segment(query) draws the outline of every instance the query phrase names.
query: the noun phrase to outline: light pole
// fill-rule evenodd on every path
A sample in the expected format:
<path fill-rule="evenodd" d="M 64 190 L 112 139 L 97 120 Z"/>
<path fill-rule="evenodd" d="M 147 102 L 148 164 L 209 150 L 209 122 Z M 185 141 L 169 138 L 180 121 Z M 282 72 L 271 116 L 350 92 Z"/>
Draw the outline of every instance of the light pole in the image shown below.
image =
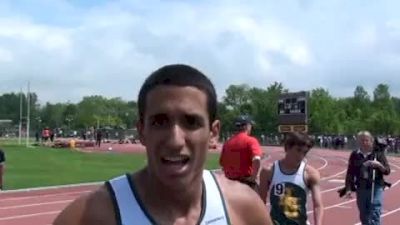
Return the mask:
<path fill-rule="evenodd" d="M 22 122 L 23 116 L 22 118 L 23 111 L 22 113 L 23 103 L 22 98 L 23 92 L 22 94 L 22 89 L 21 87 L 19 95 L 20 97 L 20 107 L 19 111 L 20 109 L 19 125 L 19 133 L 18 142 L 19 146 L 21 144 L 22 130 Z"/>
<path fill-rule="evenodd" d="M 27 98 L 27 117 L 26 134 L 26 147 L 29 147 L 29 143 L 30 133 L 29 135 L 30 129 L 30 82 L 28 81 Z"/>
<path fill-rule="evenodd" d="M 39 136 L 41 133 L 41 121 L 42 123 L 41 117 L 37 116 L 39 117 L 36 117 L 37 123 L 38 121 L 37 126 L 37 130 L 35 134 L 36 140 L 38 143 L 39 141 Z"/>
<path fill-rule="evenodd" d="M 130 128 L 129 127 L 129 112 L 125 112 L 125 118 L 126 116 L 125 120 L 126 124 L 126 129 Z"/>
<path fill-rule="evenodd" d="M 70 125 L 71 121 L 73 121 L 73 118 L 69 116 L 68 117 L 67 116 L 65 120 L 68 122 L 68 130 L 70 133 L 70 128 L 71 130 Z"/>

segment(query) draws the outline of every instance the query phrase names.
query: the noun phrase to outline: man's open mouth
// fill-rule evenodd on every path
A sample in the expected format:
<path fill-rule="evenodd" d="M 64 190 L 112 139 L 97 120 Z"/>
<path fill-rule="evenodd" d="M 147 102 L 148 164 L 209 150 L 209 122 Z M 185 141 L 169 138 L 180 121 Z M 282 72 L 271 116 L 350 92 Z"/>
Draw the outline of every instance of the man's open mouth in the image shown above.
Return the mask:
<path fill-rule="evenodd" d="M 190 158 L 189 156 L 184 155 L 180 155 L 178 156 L 166 156 L 161 158 L 161 161 L 166 164 L 175 165 L 183 165 L 189 162 Z"/>

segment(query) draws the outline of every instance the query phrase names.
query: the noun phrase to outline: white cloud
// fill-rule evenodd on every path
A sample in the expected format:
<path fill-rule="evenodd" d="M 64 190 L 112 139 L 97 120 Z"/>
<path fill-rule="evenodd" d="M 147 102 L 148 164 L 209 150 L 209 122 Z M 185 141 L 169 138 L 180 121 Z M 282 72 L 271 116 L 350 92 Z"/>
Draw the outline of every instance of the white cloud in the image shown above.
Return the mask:
<path fill-rule="evenodd" d="M 361 26 L 357 33 L 355 37 L 354 43 L 359 45 L 364 48 L 368 48 L 375 47 L 376 43 L 377 45 L 378 37 L 377 30 L 376 26 L 372 25 L 373 24 L 369 24 L 367 25 Z"/>
<path fill-rule="evenodd" d="M 6 49 L 0 47 L 0 63 L 8 63 L 12 62 L 14 57 L 13 56 L 12 52 Z"/>
<path fill-rule="evenodd" d="M 94 4 L 65 1 L 43 1 L 18 5 L 12 1 L 0 5 L 0 80 L 5 84 L 0 87 L 0 92 L 17 91 L 28 79 L 32 80 L 32 89 L 37 92 L 41 101 L 79 101 L 84 95 L 99 94 L 110 96 L 121 96 L 126 99 L 135 99 L 141 83 L 149 73 L 164 64 L 181 62 L 195 65 L 208 74 L 215 83 L 220 96 L 229 84 L 248 83 L 262 88 L 275 81 L 280 81 L 293 90 L 310 89 L 321 86 L 327 87 L 337 96 L 351 95 L 356 85 L 361 84 L 371 89 L 380 82 L 392 81 L 392 92 L 400 96 L 400 82 L 396 83 L 400 51 L 400 17 L 394 8 L 384 4 L 337 1 L 251 1 L 163 1 L 151 0 L 146 4 L 141 1 L 107 1 Z M 362 6 L 363 12 L 353 11 Z"/>

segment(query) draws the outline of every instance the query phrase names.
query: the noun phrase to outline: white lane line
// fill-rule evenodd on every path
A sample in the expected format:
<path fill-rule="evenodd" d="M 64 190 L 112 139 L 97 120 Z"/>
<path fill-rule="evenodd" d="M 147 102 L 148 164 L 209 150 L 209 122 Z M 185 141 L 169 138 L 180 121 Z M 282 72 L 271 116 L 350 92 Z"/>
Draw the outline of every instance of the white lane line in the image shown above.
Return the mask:
<path fill-rule="evenodd" d="M 27 204 L 14 206 L 4 207 L 0 207 L 0 211 L 1 210 L 16 209 L 21 208 L 37 206 L 49 205 L 56 204 L 68 203 L 74 201 L 72 200 L 63 200 L 61 201 L 55 201 L 39 203 L 31 204 Z"/>
<path fill-rule="evenodd" d="M 381 215 L 381 219 L 382 218 L 386 216 L 390 215 L 400 210 L 400 208 L 399 208 L 392 210 L 385 213 Z"/>
<path fill-rule="evenodd" d="M 321 178 L 321 181 L 327 180 L 331 180 L 329 179 L 334 178 L 342 174 L 346 173 L 347 169 L 347 167 L 346 165 L 346 169 L 343 170 L 337 173 L 330 176 Z"/>
<path fill-rule="evenodd" d="M 398 211 L 400 211 L 400 208 L 399 208 L 392 210 L 386 213 L 381 215 L 381 219 L 382 218 L 386 216 L 390 215 L 397 212 Z M 360 221 L 359 223 L 353 224 L 356 225 L 361 225 Z"/>
<path fill-rule="evenodd" d="M 341 206 L 352 202 L 356 201 L 356 199 L 351 199 L 353 200 L 349 200 L 344 202 L 329 206 L 323 208 L 324 211 L 329 209 Z M 313 210 L 309 210 L 308 212 L 307 210 L 307 214 L 309 214 L 313 213 Z"/>
<path fill-rule="evenodd" d="M 48 197 L 59 196 L 75 194 L 81 194 L 90 192 L 93 190 L 85 190 L 87 191 L 83 191 L 67 192 L 51 194 L 37 195 L 34 196 L 18 197 L 0 198 L 0 199 L 2 202 L 7 201 L 11 201 L 22 200 L 38 198 Z"/>
<path fill-rule="evenodd" d="M 324 163 L 321 167 L 317 168 L 317 170 L 321 170 L 327 167 L 328 165 L 328 159 L 327 161 L 324 157 L 317 155 L 312 155 L 312 157 L 321 159 Z"/>
<path fill-rule="evenodd" d="M 0 197 L 2 194 L 13 193 L 28 192 L 44 190 L 60 189 L 65 188 L 83 187 L 92 186 L 96 186 L 101 184 L 105 182 L 88 182 L 86 183 L 73 184 L 61 185 L 49 186 L 30 188 L 23 189 L 9 190 L 4 190 L 0 193 Z"/>
<path fill-rule="evenodd" d="M 350 200 L 344 202 L 329 206 L 325 207 L 324 206 L 324 211 L 329 209 L 341 206 L 356 201 L 355 196 L 354 199 Z M 397 181 L 397 182 L 392 185 L 391 189 L 388 190 L 390 190 L 396 186 L 400 183 L 400 180 Z M 309 214 L 313 212 L 313 210 L 309 210 L 311 211 L 307 211 L 307 214 Z M 341 187 L 336 187 L 338 188 L 330 189 L 333 190 L 340 188 Z M 331 190 L 326 190 L 326 191 L 330 191 Z"/>
<path fill-rule="evenodd" d="M 1 217 L 0 220 L 1 221 L 11 220 L 25 218 L 39 216 L 46 215 L 50 215 L 57 214 L 61 212 L 60 210 L 56 211 L 52 211 L 39 213 L 30 214 L 27 214 L 15 216 L 5 217 Z"/>
<path fill-rule="evenodd" d="M 345 182 L 345 180 L 343 179 L 331 179 L 329 180 L 328 181 L 328 182 L 333 183 L 337 183 L 344 184 Z"/>
<path fill-rule="evenodd" d="M 350 209 L 354 208 L 353 207 L 349 206 L 338 206 L 337 208 Z"/>

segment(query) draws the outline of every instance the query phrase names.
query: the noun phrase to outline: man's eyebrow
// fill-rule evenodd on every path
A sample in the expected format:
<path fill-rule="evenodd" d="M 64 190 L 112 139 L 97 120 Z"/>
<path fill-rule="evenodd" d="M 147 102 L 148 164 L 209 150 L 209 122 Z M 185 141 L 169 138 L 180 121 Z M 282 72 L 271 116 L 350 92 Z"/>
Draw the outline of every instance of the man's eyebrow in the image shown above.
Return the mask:
<path fill-rule="evenodd" d="M 157 118 L 155 117 L 166 116 L 168 115 L 165 113 L 153 113 L 155 114 L 151 114 L 147 116 L 147 118 L 152 119 Z"/>
<path fill-rule="evenodd" d="M 191 117 L 197 120 L 202 122 L 206 121 L 206 117 L 205 119 L 201 114 L 197 113 L 187 113 L 186 112 L 185 117 Z"/>
<path fill-rule="evenodd" d="M 185 113 L 185 117 L 186 116 L 194 117 L 202 119 L 204 118 L 198 113 L 195 112 L 191 113 Z"/>

